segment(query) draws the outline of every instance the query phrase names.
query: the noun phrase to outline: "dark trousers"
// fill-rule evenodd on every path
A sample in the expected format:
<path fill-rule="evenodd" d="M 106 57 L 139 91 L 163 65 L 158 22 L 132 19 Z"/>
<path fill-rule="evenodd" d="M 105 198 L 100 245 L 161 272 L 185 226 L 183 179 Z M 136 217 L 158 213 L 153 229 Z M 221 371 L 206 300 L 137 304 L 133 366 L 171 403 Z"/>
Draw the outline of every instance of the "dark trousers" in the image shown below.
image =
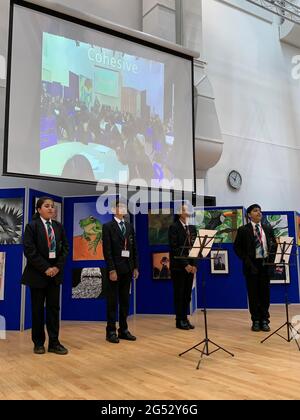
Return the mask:
<path fill-rule="evenodd" d="M 176 321 L 183 321 L 187 320 L 187 316 L 190 309 L 191 295 L 194 275 L 190 273 L 187 273 L 185 269 L 181 270 L 172 270 L 171 275 L 173 281 L 174 295 L 175 312 L 176 316 Z"/>
<path fill-rule="evenodd" d="M 270 280 L 267 266 L 263 266 L 262 260 L 257 260 L 253 263 L 258 272 L 257 274 L 247 274 L 246 279 L 250 312 L 252 321 L 258 321 L 260 322 L 265 321 L 269 322 L 270 314 L 269 315 L 270 297 Z"/>
<path fill-rule="evenodd" d="M 45 342 L 45 332 L 44 328 L 45 320 L 45 311 L 46 313 L 46 325 L 49 338 L 49 347 L 59 344 L 59 321 L 60 299 L 60 286 L 49 282 L 48 286 L 44 288 L 30 288 L 31 292 L 32 322 L 32 340 L 36 346 L 43 346 Z M 45 302 L 46 304 L 46 311 L 45 308 Z"/>
<path fill-rule="evenodd" d="M 118 280 L 114 282 L 110 280 L 108 281 L 107 294 L 107 333 L 114 332 L 116 331 L 117 311 L 117 305 L 119 300 L 119 327 L 122 332 L 128 331 L 127 319 L 129 310 L 130 287 L 132 279 L 132 272 L 124 274 L 118 274 Z"/>

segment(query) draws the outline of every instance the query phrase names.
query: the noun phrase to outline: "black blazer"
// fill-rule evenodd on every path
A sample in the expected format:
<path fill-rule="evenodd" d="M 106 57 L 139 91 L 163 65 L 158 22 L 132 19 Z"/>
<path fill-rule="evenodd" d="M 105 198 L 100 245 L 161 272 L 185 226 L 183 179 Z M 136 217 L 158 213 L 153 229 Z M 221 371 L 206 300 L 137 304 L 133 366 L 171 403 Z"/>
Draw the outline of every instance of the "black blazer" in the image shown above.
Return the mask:
<path fill-rule="evenodd" d="M 47 236 L 45 227 L 41 219 L 38 217 L 26 225 L 23 244 L 24 246 L 24 254 L 27 259 L 27 263 L 22 276 L 22 283 L 31 287 L 38 288 L 46 288 L 50 281 L 54 281 L 57 285 L 62 283 L 63 279 L 63 270 L 65 261 L 69 250 L 69 246 L 63 226 L 58 222 L 53 220 L 52 224 L 55 235 L 56 245 L 56 258 L 49 260 L 49 252 Z M 46 276 L 45 271 L 49 268 L 55 266 L 59 268 L 58 274 L 53 278 Z"/>
<path fill-rule="evenodd" d="M 103 252 L 108 271 L 116 270 L 120 274 L 124 274 L 134 270 L 134 269 L 138 269 L 138 254 L 135 234 L 133 227 L 129 222 L 125 222 L 126 231 L 125 238 L 124 238 L 120 228 L 115 219 L 112 221 L 104 224 L 102 233 L 103 237 Z M 127 239 L 127 249 L 130 253 L 130 257 L 128 258 L 120 256 L 125 246 L 125 239 Z"/>
<path fill-rule="evenodd" d="M 180 220 L 178 220 L 169 227 L 169 231 L 168 233 L 169 237 L 170 255 L 170 266 L 171 270 L 180 270 L 184 269 L 187 265 L 196 266 L 197 261 L 193 259 L 177 259 L 174 257 L 184 256 L 188 256 L 189 252 L 189 248 L 181 248 L 184 246 L 190 246 L 187 238 L 187 234 Z M 197 234 L 195 226 L 189 225 L 190 237 L 192 246 L 196 238 Z"/>
<path fill-rule="evenodd" d="M 237 234 L 234 244 L 234 250 L 237 255 L 243 262 L 243 271 L 245 275 L 254 274 L 256 270 L 253 264 L 256 258 L 256 251 L 255 238 L 251 222 L 239 228 Z M 266 236 L 267 246 L 269 255 L 268 262 L 273 262 L 275 258 L 275 254 L 277 246 L 276 239 L 272 227 L 262 223 L 262 227 Z"/>

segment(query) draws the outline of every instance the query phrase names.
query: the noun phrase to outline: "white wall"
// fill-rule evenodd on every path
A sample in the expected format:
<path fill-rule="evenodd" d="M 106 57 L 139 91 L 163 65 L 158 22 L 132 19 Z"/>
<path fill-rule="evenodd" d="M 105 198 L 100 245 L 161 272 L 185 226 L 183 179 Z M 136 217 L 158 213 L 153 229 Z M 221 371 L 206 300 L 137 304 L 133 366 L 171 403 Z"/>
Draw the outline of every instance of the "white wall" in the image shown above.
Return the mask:
<path fill-rule="evenodd" d="M 70 7 L 128 27 L 132 29 L 141 30 L 142 26 L 142 0 L 126 0 L 126 8 L 124 0 L 49 0 L 49 3 L 55 3 Z M 21 187 L 29 187 L 43 190 L 50 193 L 55 193 L 59 195 L 81 195 L 96 194 L 95 186 L 73 184 L 54 181 L 43 181 L 19 178 L 6 177 L 0 176 L 0 188 Z M 0 0 L 0 54 L 6 58 L 9 16 L 9 0 Z M 0 79 L 0 174 L 2 173 L 4 124 L 5 96 L 5 81 Z"/>
<path fill-rule="evenodd" d="M 235 205 L 259 202 L 264 208 L 300 210 L 299 182 L 300 176 L 300 80 L 292 79 L 292 56 L 300 54 L 300 50 L 280 43 L 277 26 L 264 17 L 260 19 L 233 6 L 240 2 L 236 1 L 229 6 L 227 1 L 207 0 L 203 2 L 202 16 L 203 28 L 203 58 L 209 62 L 206 70 L 215 92 L 217 110 L 224 142 L 224 151 L 221 159 L 215 167 L 209 170 L 207 180 L 207 194 L 216 195 L 218 205 Z M 233 169 L 239 170 L 243 177 L 243 184 L 240 192 L 231 192 L 226 183 L 227 174 Z"/>

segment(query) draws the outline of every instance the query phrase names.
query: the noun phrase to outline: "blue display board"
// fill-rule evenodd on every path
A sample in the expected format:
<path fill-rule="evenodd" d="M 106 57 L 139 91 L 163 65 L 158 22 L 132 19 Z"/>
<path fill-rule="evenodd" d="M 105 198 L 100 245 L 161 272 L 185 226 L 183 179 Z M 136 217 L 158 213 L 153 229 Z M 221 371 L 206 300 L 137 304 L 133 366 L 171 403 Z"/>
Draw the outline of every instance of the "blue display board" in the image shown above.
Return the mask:
<path fill-rule="evenodd" d="M 82 243 L 81 239 L 83 232 L 79 222 L 82 220 L 81 226 L 87 218 L 91 216 L 99 220 L 102 224 L 112 220 L 112 215 L 108 213 L 104 215 L 100 215 L 97 210 L 97 201 L 100 197 L 94 196 L 88 197 L 77 197 L 65 198 L 64 203 L 64 224 L 70 247 L 70 252 L 66 262 L 64 283 L 62 289 L 62 320 L 93 321 L 106 321 L 106 300 L 102 298 L 98 299 L 76 299 L 72 298 L 72 290 L 73 270 L 91 267 L 95 267 L 106 268 L 105 261 L 97 259 L 91 260 L 84 259 L 86 254 L 84 252 L 80 253 L 79 249 Z M 135 298 L 133 284 L 131 288 L 130 309 L 129 314 L 133 314 Z"/>
<path fill-rule="evenodd" d="M 0 216 L 1 232 L 0 237 L 1 241 L 0 248 L 0 252 L 5 252 L 5 261 L 4 284 L 2 283 L 3 300 L 0 301 L 1 328 L 5 326 L 7 330 L 20 330 L 21 300 L 21 281 L 22 271 L 23 249 L 22 242 L 23 238 L 24 224 L 25 194 L 25 189 L 0 189 Z"/>
<path fill-rule="evenodd" d="M 84 259 L 84 253 L 80 247 L 73 246 L 83 233 L 80 221 L 92 216 L 99 219 L 102 224 L 112 219 L 112 215 L 108 213 L 102 217 L 97 212 L 97 196 L 87 197 L 69 197 L 64 199 L 64 224 L 70 247 L 70 252 L 66 262 L 64 283 L 62 289 L 62 305 L 61 316 L 62 320 L 87 321 L 106 321 L 106 299 L 72 299 L 73 270 L 91 267 L 106 267 L 105 261 L 98 258 L 93 260 Z M 135 308 L 137 314 L 174 314 L 174 308 L 172 279 L 166 279 L 154 278 L 153 265 L 153 253 L 169 253 L 169 247 L 167 243 L 156 243 L 155 232 L 149 232 L 149 214 L 137 214 L 134 219 L 139 254 L 140 270 L 140 275 L 131 291 L 130 314 L 134 314 Z M 205 281 L 206 303 L 208 308 L 229 309 L 248 309 L 246 284 L 242 270 L 242 263 L 234 252 L 232 243 L 224 243 L 219 246 L 228 253 L 229 270 L 227 274 L 215 274 L 211 272 L 211 262 L 207 260 L 200 261 L 198 266 L 197 281 L 197 286 L 192 293 L 192 310 L 203 307 L 203 280 Z M 7 330 L 19 330 L 21 313 L 21 286 L 20 281 L 22 273 L 23 248 L 22 244 L 7 244 L 1 243 L 0 252 L 5 252 L 5 273 L 4 300 L 0 300 L 0 316 L 5 319 Z M 288 286 L 289 302 L 296 304 L 300 302 L 299 278 L 298 274 L 300 261 L 297 255 L 297 232 L 295 220 L 296 216 L 295 212 L 282 212 L 266 211 L 263 215 L 268 215 L 276 230 L 281 229 L 283 234 L 295 237 L 295 244 L 292 251 L 289 272 L 290 282 Z M 28 203 L 25 203 L 25 189 L 2 189 L 0 193 L 0 201 L 9 203 L 9 199 L 19 199 L 23 210 L 27 204 L 29 221 L 33 215 L 36 198 L 46 195 L 61 203 L 63 198 L 35 190 L 29 190 Z M 285 300 L 285 286 L 281 284 L 272 284 L 271 289 L 271 304 L 282 304 Z M 30 294 L 27 287 L 25 303 L 25 328 L 31 328 L 31 315 Z M 241 206 L 233 207 L 211 207 L 209 210 L 216 210 L 241 209 Z M 22 222 L 21 235 L 24 229 L 24 216 Z M 218 249 L 219 245 L 215 243 L 213 250 Z M 280 224 L 275 216 L 281 216 Z M 174 216 L 170 216 L 170 223 L 174 220 Z M 160 204 L 159 208 L 164 208 L 165 204 Z M 170 206 L 173 210 L 174 203 Z M 79 250 L 79 255 L 75 254 Z"/>
<path fill-rule="evenodd" d="M 233 243 L 221 243 L 219 244 L 214 244 L 211 250 L 215 250 L 219 249 L 227 251 L 228 255 L 228 274 L 215 274 L 211 272 L 211 260 L 206 260 L 200 261 L 198 266 L 197 281 L 197 294 L 198 308 L 203 308 L 203 281 L 205 282 L 206 300 L 207 308 L 228 309 L 244 309 L 248 308 L 246 283 L 242 271 L 242 264 L 240 260 L 236 255 L 233 249 Z M 237 210 L 242 209 L 244 215 L 244 210 L 242 206 L 228 206 L 226 207 L 213 207 L 205 208 L 205 210 L 214 210 L 218 211 L 233 210 Z"/>
<path fill-rule="evenodd" d="M 168 244 L 155 244 L 155 238 L 152 239 L 152 244 L 150 243 L 149 232 L 149 218 L 148 214 L 137 214 L 135 217 L 135 221 L 140 264 L 140 276 L 136 283 L 136 310 L 137 314 L 174 314 L 173 288 L 171 279 L 154 279 L 153 275 L 152 260 L 153 253 L 160 253 L 169 252 L 169 248 Z M 166 206 L 159 205 L 161 208 Z M 173 204 L 171 207 L 173 212 Z M 169 216 L 173 219 L 173 216 Z"/>
<path fill-rule="evenodd" d="M 288 290 L 289 302 L 296 304 L 300 303 L 299 296 L 299 283 L 297 257 L 297 233 L 295 225 L 295 212 L 290 211 L 286 212 L 265 211 L 263 214 L 273 216 L 271 215 L 278 216 L 276 215 L 286 216 L 288 224 L 288 236 L 295 238 L 293 247 L 291 253 L 289 270 L 290 284 L 287 285 Z M 271 284 L 271 304 L 280 304 L 285 302 L 285 284 Z"/>

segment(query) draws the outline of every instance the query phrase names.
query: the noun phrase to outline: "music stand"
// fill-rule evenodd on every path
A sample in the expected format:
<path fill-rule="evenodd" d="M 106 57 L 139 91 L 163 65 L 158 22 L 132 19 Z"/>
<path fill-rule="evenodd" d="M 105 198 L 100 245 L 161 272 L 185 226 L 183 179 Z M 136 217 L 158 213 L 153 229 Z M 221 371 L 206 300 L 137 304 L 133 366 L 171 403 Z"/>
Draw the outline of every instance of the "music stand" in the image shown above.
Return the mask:
<path fill-rule="evenodd" d="M 260 342 L 263 343 L 276 334 L 287 342 L 291 342 L 295 338 L 295 334 L 300 334 L 296 329 L 291 323 L 289 319 L 289 304 L 288 289 L 286 279 L 286 275 L 285 276 L 284 282 L 285 288 L 285 301 L 286 321 L 278 328 L 272 333 L 265 338 L 265 339 Z M 280 262 L 271 263 L 267 263 L 264 265 L 279 267 L 285 267 L 285 275 L 286 271 L 290 265 L 289 262 L 285 262 L 285 257 L 289 258 L 290 254 L 289 250 L 292 244 L 284 241 L 283 243 L 279 243 L 277 247 L 280 247 Z M 287 338 L 278 333 L 283 327 L 287 326 Z M 296 338 L 295 341 L 299 351 L 300 351 L 300 346 Z M 278 253 L 275 254 L 278 255 Z"/>
<path fill-rule="evenodd" d="M 220 350 L 225 352 L 234 357 L 234 354 L 209 339 L 208 330 L 207 311 L 206 304 L 206 287 L 204 270 L 203 269 L 202 278 L 203 306 L 204 319 L 205 333 L 205 338 L 201 341 L 197 343 L 193 346 L 178 355 L 181 356 L 187 353 L 192 350 L 196 350 L 201 353 L 196 369 L 199 369 L 203 356 L 209 356 L 214 353 Z M 204 250 L 212 249 L 211 248 L 214 236 L 210 236 L 206 235 L 203 236 L 197 235 L 198 240 L 199 239 L 200 243 L 198 255 L 197 257 L 192 257 L 188 256 L 182 257 L 178 257 L 176 258 L 193 259 L 199 263 L 200 260 L 209 260 L 217 258 L 217 256 L 212 258 L 208 256 L 203 257 Z M 208 345 L 210 343 L 216 347 L 216 349 L 210 352 Z M 202 344 L 204 344 L 203 349 L 199 351 L 198 347 Z M 182 252 L 183 253 L 185 247 L 187 246 L 184 245 Z"/>

